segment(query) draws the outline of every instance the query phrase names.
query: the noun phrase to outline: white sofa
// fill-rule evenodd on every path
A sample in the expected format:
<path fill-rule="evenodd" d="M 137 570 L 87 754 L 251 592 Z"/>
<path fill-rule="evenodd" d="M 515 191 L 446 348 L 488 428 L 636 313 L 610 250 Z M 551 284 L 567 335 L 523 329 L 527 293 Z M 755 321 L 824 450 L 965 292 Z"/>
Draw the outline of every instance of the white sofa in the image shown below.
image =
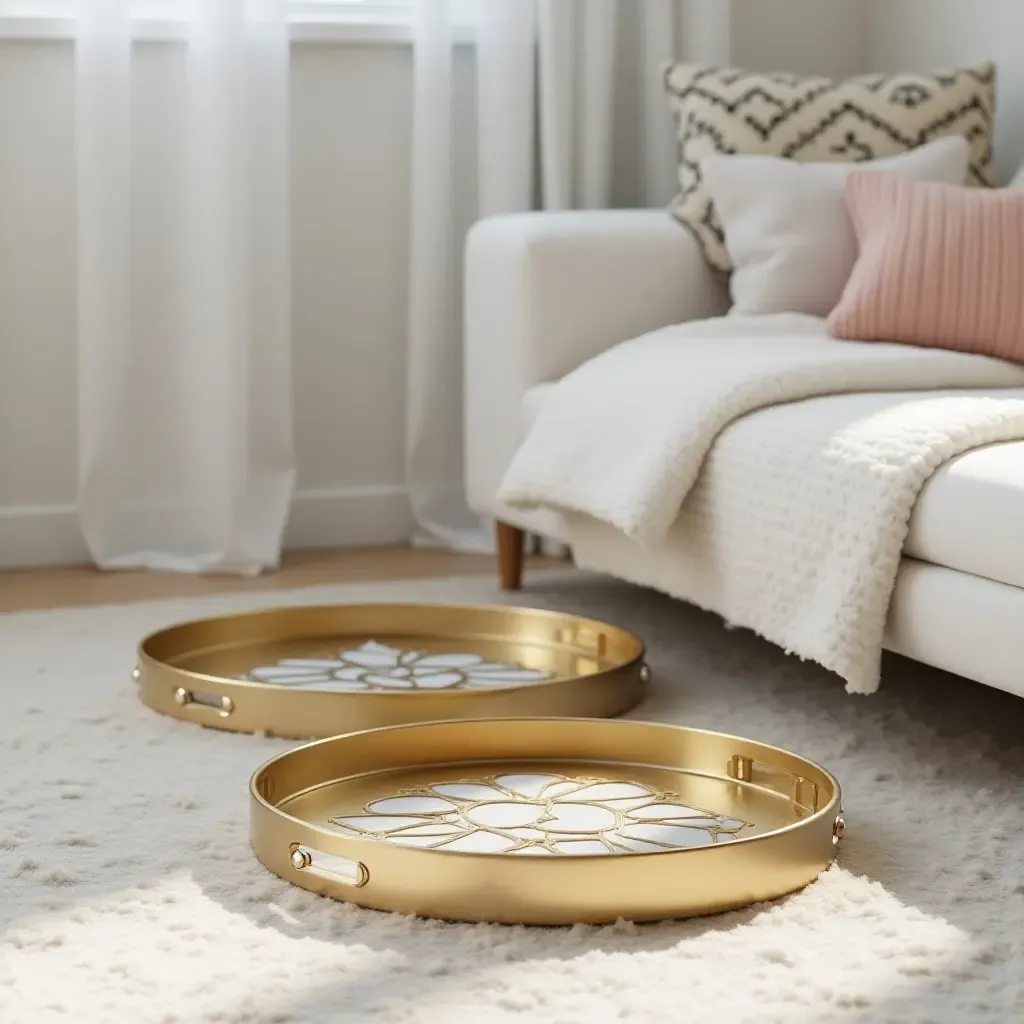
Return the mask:
<path fill-rule="evenodd" d="M 465 484 L 474 511 L 497 520 L 503 586 L 520 586 L 524 531 L 562 540 L 558 518 L 542 513 L 525 514 L 500 505 L 495 497 L 506 467 L 554 382 L 591 357 L 617 343 L 665 325 L 722 314 L 728 304 L 722 281 L 706 266 L 690 236 L 663 211 L 606 211 L 522 214 L 483 220 L 470 232 L 466 253 L 465 338 Z M 1024 441 L 976 449 L 942 466 L 923 491 L 913 517 L 888 618 L 886 648 L 1024 697 Z M 647 565 L 633 545 L 609 528 L 609 563 L 622 578 L 671 592 L 671 559 Z"/>

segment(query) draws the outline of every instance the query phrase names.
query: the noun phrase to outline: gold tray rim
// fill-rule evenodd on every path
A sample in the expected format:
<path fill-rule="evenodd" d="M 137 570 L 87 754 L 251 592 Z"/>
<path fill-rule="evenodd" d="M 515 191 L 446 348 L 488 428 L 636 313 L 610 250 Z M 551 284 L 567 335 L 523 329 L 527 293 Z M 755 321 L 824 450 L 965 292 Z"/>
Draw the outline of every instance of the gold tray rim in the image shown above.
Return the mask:
<path fill-rule="evenodd" d="M 799 760 L 824 775 L 832 785 L 832 797 L 828 804 L 803 819 L 765 833 L 733 840 L 730 846 L 761 841 L 791 830 L 803 828 L 814 819 L 834 815 L 841 802 L 841 787 L 836 777 L 819 763 L 781 747 L 729 733 L 648 720 L 630 719 L 630 724 L 702 735 L 736 743 L 754 743 L 765 750 Z M 250 797 L 269 811 L 292 823 L 305 826 L 325 836 L 338 835 L 330 830 L 289 814 L 264 798 L 258 791 L 259 779 L 281 762 L 310 747 L 328 745 L 370 733 L 388 732 L 396 734 L 404 730 L 419 729 L 426 725 L 466 725 L 465 719 L 448 719 L 421 723 L 413 723 L 363 730 L 317 739 L 272 757 L 256 769 L 250 778 L 249 787 Z M 416 854 L 492 861 L 497 854 L 417 849 Z M 636 852 L 619 855 L 633 859 L 693 854 L 705 848 L 694 847 L 662 852 Z M 525 725 L 535 722 L 537 718 L 523 716 L 514 718 L 490 718 L 473 720 L 476 725 L 497 722 Z M 581 716 L 567 717 L 558 716 L 557 721 L 567 724 L 587 724 L 605 720 Z M 562 854 L 560 860 L 592 861 L 594 857 L 583 854 Z M 376 844 L 375 840 L 346 836 L 347 841 L 359 844 Z M 339 779 L 325 779 L 302 792 L 333 784 Z M 463 763 L 456 757 L 448 765 Z M 476 759 L 465 764 L 487 763 Z M 296 798 L 297 794 L 289 794 L 288 799 Z M 557 762 L 557 758 L 551 757 L 551 763 Z M 729 778 L 724 775 L 710 777 Z"/>
<path fill-rule="evenodd" d="M 544 717 L 563 715 L 573 704 L 594 715 L 617 715 L 637 705 L 649 678 L 645 644 L 636 634 L 607 620 L 529 605 L 475 604 L 460 602 L 356 602 L 266 606 L 204 618 L 180 620 L 150 632 L 137 643 L 134 676 L 143 703 L 157 711 L 183 720 L 228 731 L 262 732 L 287 738 L 317 739 L 374 728 L 444 719 L 481 708 L 473 717 L 510 717 L 513 704 L 517 714 L 534 714 L 533 704 Z M 195 628 L 214 629 L 277 616 L 344 615 L 347 610 L 395 615 L 397 624 L 380 630 L 383 637 L 393 632 L 471 641 L 475 639 L 502 640 L 507 632 L 469 628 L 430 632 L 396 618 L 429 613 L 511 616 L 599 631 L 632 648 L 631 655 L 585 676 L 562 676 L 520 687 L 402 693 L 343 693 L 292 688 L 218 676 L 181 667 L 153 653 L 152 647 L 176 632 Z M 220 698 L 223 711 L 177 699 L 196 691 Z M 269 712 L 238 719 L 238 702 L 254 700 Z M 326 702 L 341 715 L 355 720 L 336 726 L 322 724 Z M 530 647 L 574 650 L 570 643 L 530 639 Z M 581 681 L 603 684 L 593 702 L 581 690 Z M 360 711 L 372 703 L 376 708 L 367 720 L 360 720 Z M 595 652 L 579 649 L 578 654 L 593 657 Z M 545 700 L 531 700 L 543 691 Z M 189 653 L 184 646 L 174 656 Z M 345 636 L 341 628 L 334 635 Z"/>
<path fill-rule="evenodd" d="M 638 851 L 608 858 L 566 853 L 554 859 L 592 877 L 614 877 L 614 865 L 655 866 L 660 877 L 690 870 L 681 865 L 702 865 L 708 871 L 708 858 L 726 855 L 741 876 L 756 876 L 754 899 L 695 893 L 666 906 L 666 912 L 652 912 L 649 905 L 635 914 L 605 913 L 599 899 L 575 916 L 561 894 L 548 893 L 550 905 L 542 908 L 510 898 L 505 904 L 484 898 L 480 906 L 449 908 L 442 897 L 425 897 L 421 906 L 404 905 L 386 893 L 367 898 L 360 887 L 317 879 L 281 857 L 283 850 L 295 848 L 292 837 L 301 836 L 315 844 L 318 838 L 366 868 L 360 849 L 371 864 L 384 857 L 436 876 L 456 873 L 461 869 L 486 876 L 515 862 L 516 873 L 542 879 L 553 858 L 515 858 L 487 853 L 400 848 L 368 838 L 344 836 L 281 809 L 280 803 L 348 776 L 339 775 L 284 794 L 276 802 L 262 795 L 260 784 L 293 760 L 367 737 L 398 743 L 412 730 L 452 727 L 459 731 L 470 725 L 511 729 L 536 726 L 540 720 L 531 716 L 466 721 L 457 719 L 366 730 L 306 743 L 267 760 L 251 776 L 249 786 L 252 849 L 263 865 L 287 881 L 320 894 L 366 906 L 447 919 L 529 924 L 609 923 L 624 915 L 634 920 L 656 920 L 718 912 L 776 898 L 807 885 L 832 862 L 846 825 L 842 815 L 842 790 L 838 779 L 820 763 L 776 745 L 719 731 L 653 721 L 562 717 L 544 722 L 557 728 L 581 729 L 623 727 L 672 738 L 703 741 L 721 749 L 741 749 L 761 755 L 767 763 L 795 766 L 825 781 L 831 792 L 805 817 L 756 835 L 735 839 L 727 844 L 651 852 Z M 557 764 L 559 756 L 523 757 L 496 748 L 488 757 L 466 757 L 456 748 L 448 761 L 430 761 L 435 767 L 534 760 Z M 606 756 L 605 762 L 692 772 L 681 763 L 662 763 L 638 751 L 631 760 Z M 738 782 L 723 765 L 721 772 L 697 772 L 723 781 Z M 602 762 L 600 753 L 572 760 Z"/>

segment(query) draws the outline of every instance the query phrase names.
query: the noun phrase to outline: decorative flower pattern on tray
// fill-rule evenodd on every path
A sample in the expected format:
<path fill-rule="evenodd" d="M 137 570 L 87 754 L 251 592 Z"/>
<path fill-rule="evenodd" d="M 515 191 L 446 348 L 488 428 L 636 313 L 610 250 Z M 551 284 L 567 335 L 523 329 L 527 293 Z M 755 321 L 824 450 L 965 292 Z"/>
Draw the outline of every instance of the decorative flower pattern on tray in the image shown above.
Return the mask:
<path fill-rule="evenodd" d="M 671 793 L 659 792 L 639 783 L 545 774 L 507 774 L 486 778 L 437 783 L 369 802 L 361 814 L 333 817 L 329 823 L 345 835 L 428 849 L 455 852 L 531 855 L 598 855 L 671 851 L 731 841 L 750 823 L 690 806 Z"/>
<path fill-rule="evenodd" d="M 244 678 L 250 681 L 302 689 L 328 690 L 334 692 L 402 692 L 452 690 L 483 690 L 531 685 L 553 678 L 550 673 L 513 664 L 487 660 L 480 655 L 468 652 L 432 653 L 391 647 L 371 640 L 357 648 L 342 650 L 333 658 L 287 658 L 274 664 L 252 668 Z"/>

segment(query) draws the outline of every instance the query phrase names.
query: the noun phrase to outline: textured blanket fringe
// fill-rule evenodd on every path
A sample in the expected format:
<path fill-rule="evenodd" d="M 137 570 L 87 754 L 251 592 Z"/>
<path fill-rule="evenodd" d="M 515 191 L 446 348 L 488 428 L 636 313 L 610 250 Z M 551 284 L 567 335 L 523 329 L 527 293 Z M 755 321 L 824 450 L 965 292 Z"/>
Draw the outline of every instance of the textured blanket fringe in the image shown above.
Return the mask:
<path fill-rule="evenodd" d="M 689 601 L 841 675 L 851 693 L 872 693 L 878 686 L 885 619 L 911 514 L 923 485 L 942 463 L 978 445 L 1024 438 L 1024 368 L 989 358 L 899 345 L 835 341 L 815 318 L 785 316 L 756 318 L 736 317 L 670 328 L 621 345 L 569 375 L 556 387 L 507 474 L 500 497 L 513 505 L 542 507 L 563 513 L 578 562 L 586 568 L 614 573 Z"/>

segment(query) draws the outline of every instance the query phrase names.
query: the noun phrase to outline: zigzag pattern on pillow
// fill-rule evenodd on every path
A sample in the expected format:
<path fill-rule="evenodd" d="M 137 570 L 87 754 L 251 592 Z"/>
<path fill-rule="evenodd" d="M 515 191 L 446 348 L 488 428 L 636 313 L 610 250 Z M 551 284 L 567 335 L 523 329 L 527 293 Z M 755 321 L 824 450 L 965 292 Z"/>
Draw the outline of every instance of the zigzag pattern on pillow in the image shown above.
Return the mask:
<path fill-rule="evenodd" d="M 732 269 L 723 231 L 701 173 L 700 160 L 715 153 L 769 154 L 805 162 L 857 162 L 895 155 L 945 136 L 964 135 L 971 145 L 969 184 L 989 185 L 996 72 L 991 62 L 972 68 L 932 74 L 867 75 L 838 82 L 821 77 L 680 64 L 666 68 L 665 83 L 677 129 L 680 191 L 670 208 L 675 217 L 693 233 L 711 265 L 725 272 Z"/>

